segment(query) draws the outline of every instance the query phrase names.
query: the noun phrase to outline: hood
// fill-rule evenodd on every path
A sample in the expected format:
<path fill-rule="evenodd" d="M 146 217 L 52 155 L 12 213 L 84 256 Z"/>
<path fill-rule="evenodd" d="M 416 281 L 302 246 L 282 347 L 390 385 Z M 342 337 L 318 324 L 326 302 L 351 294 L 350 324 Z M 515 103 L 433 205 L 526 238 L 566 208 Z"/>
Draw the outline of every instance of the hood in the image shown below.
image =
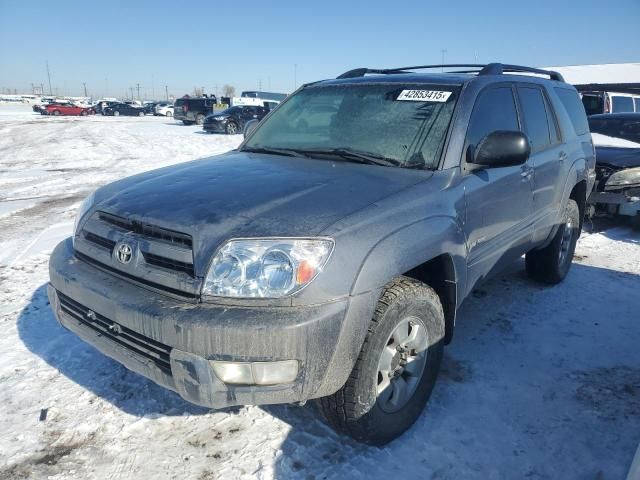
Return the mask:
<path fill-rule="evenodd" d="M 640 148 L 607 147 L 596 146 L 596 161 L 598 166 L 611 166 L 617 168 L 630 168 L 640 166 Z"/>
<path fill-rule="evenodd" d="M 116 215 L 192 235 L 193 239 L 196 269 L 201 270 L 220 243 L 231 238 L 281 236 L 317 236 L 331 224 L 373 203 L 430 177 L 432 172 L 397 168 L 240 152 L 231 152 L 224 155 L 168 167 L 127 178 L 104 187 L 96 193 L 97 209 Z"/>
<path fill-rule="evenodd" d="M 225 114 L 221 112 L 220 113 L 210 114 L 205 117 L 205 121 L 216 121 L 229 118 L 230 116 L 229 114 Z"/>

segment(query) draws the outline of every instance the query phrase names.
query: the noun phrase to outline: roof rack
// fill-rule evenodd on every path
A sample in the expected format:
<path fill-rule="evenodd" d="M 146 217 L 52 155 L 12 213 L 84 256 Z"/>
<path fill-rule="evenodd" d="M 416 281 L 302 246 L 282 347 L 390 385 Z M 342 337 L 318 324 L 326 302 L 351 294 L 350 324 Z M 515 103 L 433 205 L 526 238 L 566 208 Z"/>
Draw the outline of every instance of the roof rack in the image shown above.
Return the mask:
<path fill-rule="evenodd" d="M 564 82 L 564 79 L 559 72 L 523 66 L 498 63 L 492 63 L 488 64 L 450 64 L 428 65 L 415 66 L 387 69 L 379 69 L 359 68 L 347 71 L 336 78 L 339 79 L 362 77 L 368 74 L 387 74 L 410 73 L 411 70 L 425 69 L 446 68 L 464 68 L 465 70 L 449 73 L 476 73 L 479 75 L 500 75 L 506 73 L 531 73 L 548 76 L 552 80 Z M 475 70 L 466 70 L 470 68 Z"/>

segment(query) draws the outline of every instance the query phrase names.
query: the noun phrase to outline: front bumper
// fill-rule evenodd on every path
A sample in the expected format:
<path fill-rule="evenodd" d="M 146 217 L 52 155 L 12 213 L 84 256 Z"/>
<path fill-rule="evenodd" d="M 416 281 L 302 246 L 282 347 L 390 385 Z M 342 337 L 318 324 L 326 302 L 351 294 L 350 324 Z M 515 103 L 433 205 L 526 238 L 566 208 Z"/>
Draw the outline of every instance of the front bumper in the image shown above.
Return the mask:
<path fill-rule="evenodd" d="M 640 188 L 636 188 L 613 191 L 592 192 L 587 202 L 594 205 L 605 205 L 610 208 L 611 213 L 616 213 L 620 215 L 633 216 L 640 214 L 640 193 Z"/>
<path fill-rule="evenodd" d="M 221 408 L 234 405 L 287 403 L 298 402 L 333 393 L 345 382 L 357 357 L 368 320 L 364 324 L 364 330 L 348 328 L 354 318 L 370 314 L 368 295 L 311 306 L 297 307 L 237 307 L 203 303 L 186 303 L 146 290 L 75 258 L 69 238 L 57 246 L 50 259 L 50 283 L 48 290 L 51 305 L 59 322 L 87 342 L 132 370 L 176 392 L 192 403 L 214 408 Z M 291 360 L 299 361 L 299 375 L 292 384 L 270 386 L 228 385 L 219 380 L 212 371 L 209 360 L 245 362 Z"/>
<path fill-rule="evenodd" d="M 225 126 L 226 128 L 226 122 L 209 122 L 203 124 L 203 130 L 212 133 L 225 133 L 226 131 Z"/>

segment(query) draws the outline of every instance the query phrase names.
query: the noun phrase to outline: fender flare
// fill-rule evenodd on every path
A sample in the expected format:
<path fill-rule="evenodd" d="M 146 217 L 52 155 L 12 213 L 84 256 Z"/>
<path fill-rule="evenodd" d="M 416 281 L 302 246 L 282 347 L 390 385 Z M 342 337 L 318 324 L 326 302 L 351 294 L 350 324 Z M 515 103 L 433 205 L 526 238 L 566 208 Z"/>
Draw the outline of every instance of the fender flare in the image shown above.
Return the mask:
<path fill-rule="evenodd" d="M 566 177 L 562 195 L 562 203 L 559 212 L 560 216 L 564 210 L 564 207 L 567 203 L 574 187 L 583 180 L 588 182 L 588 170 L 585 157 L 582 157 L 575 160 L 571 166 L 568 174 Z M 538 248 L 544 248 L 553 240 L 558 230 L 560 224 L 557 222 L 552 229 L 544 243 Z"/>
<path fill-rule="evenodd" d="M 467 252 L 466 239 L 461 224 L 454 218 L 447 215 L 437 215 L 424 218 L 393 231 L 380 239 L 370 250 L 365 257 L 351 288 L 351 295 L 355 295 L 384 287 L 392 278 L 401 275 L 426 262 L 442 254 L 446 254 L 452 256 L 459 292 L 466 279 L 466 258 Z"/>
<path fill-rule="evenodd" d="M 456 218 L 446 215 L 436 215 L 421 219 L 413 223 L 405 225 L 382 238 L 373 246 L 366 256 L 353 283 L 350 295 L 356 295 L 371 291 L 378 292 L 394 278 L 408 273 L 430 261 L 443 256 L 450 260 L 452 278 L 439 279 L 433 282 L 425 281 L 437 291 L 441 299 L 445 313 L 446 331 L 445 343 L 449 343 L 452 339 L 457 309 L 463 300 L 466 289 L 466 266 L 467 248 L 466 237 L 460 223 Z"/>

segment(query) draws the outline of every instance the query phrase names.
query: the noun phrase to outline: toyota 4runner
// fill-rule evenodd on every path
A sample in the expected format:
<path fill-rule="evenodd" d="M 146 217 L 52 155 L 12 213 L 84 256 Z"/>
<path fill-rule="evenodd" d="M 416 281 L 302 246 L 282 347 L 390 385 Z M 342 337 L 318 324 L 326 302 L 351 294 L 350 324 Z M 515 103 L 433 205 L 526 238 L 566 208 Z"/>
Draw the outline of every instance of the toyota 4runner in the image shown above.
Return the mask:
<path fill-rule="evenodd" d="M 382 70 L 356 69 L 335 79 L 304 85 L 257 125 L 236 151 L 137 175 L 101 187 L 80 205 L 73 237 L 59 244 L 51 256 L 49 295 L 58 322 L 107 355 L 196 404 L 217 408 L 247 404 L 301 403 L 314 398 L 330 425 L 364 442 L 380 445 L 397 437 L 418 418 L 435 384 L 445 345 L 452 340 L 457 309 L 478 282 L 505 264 L 526 255 L 526 270 L 533 279 L 553 284 L 566 278 L 580 231 L 585 203 L 594 183 L 594 151 L 583 106 L 575 89 L 554 72 L 503 64 L 442 66 L 463 72 L 425 74 L 414 72 L 434 65 Z"/>

